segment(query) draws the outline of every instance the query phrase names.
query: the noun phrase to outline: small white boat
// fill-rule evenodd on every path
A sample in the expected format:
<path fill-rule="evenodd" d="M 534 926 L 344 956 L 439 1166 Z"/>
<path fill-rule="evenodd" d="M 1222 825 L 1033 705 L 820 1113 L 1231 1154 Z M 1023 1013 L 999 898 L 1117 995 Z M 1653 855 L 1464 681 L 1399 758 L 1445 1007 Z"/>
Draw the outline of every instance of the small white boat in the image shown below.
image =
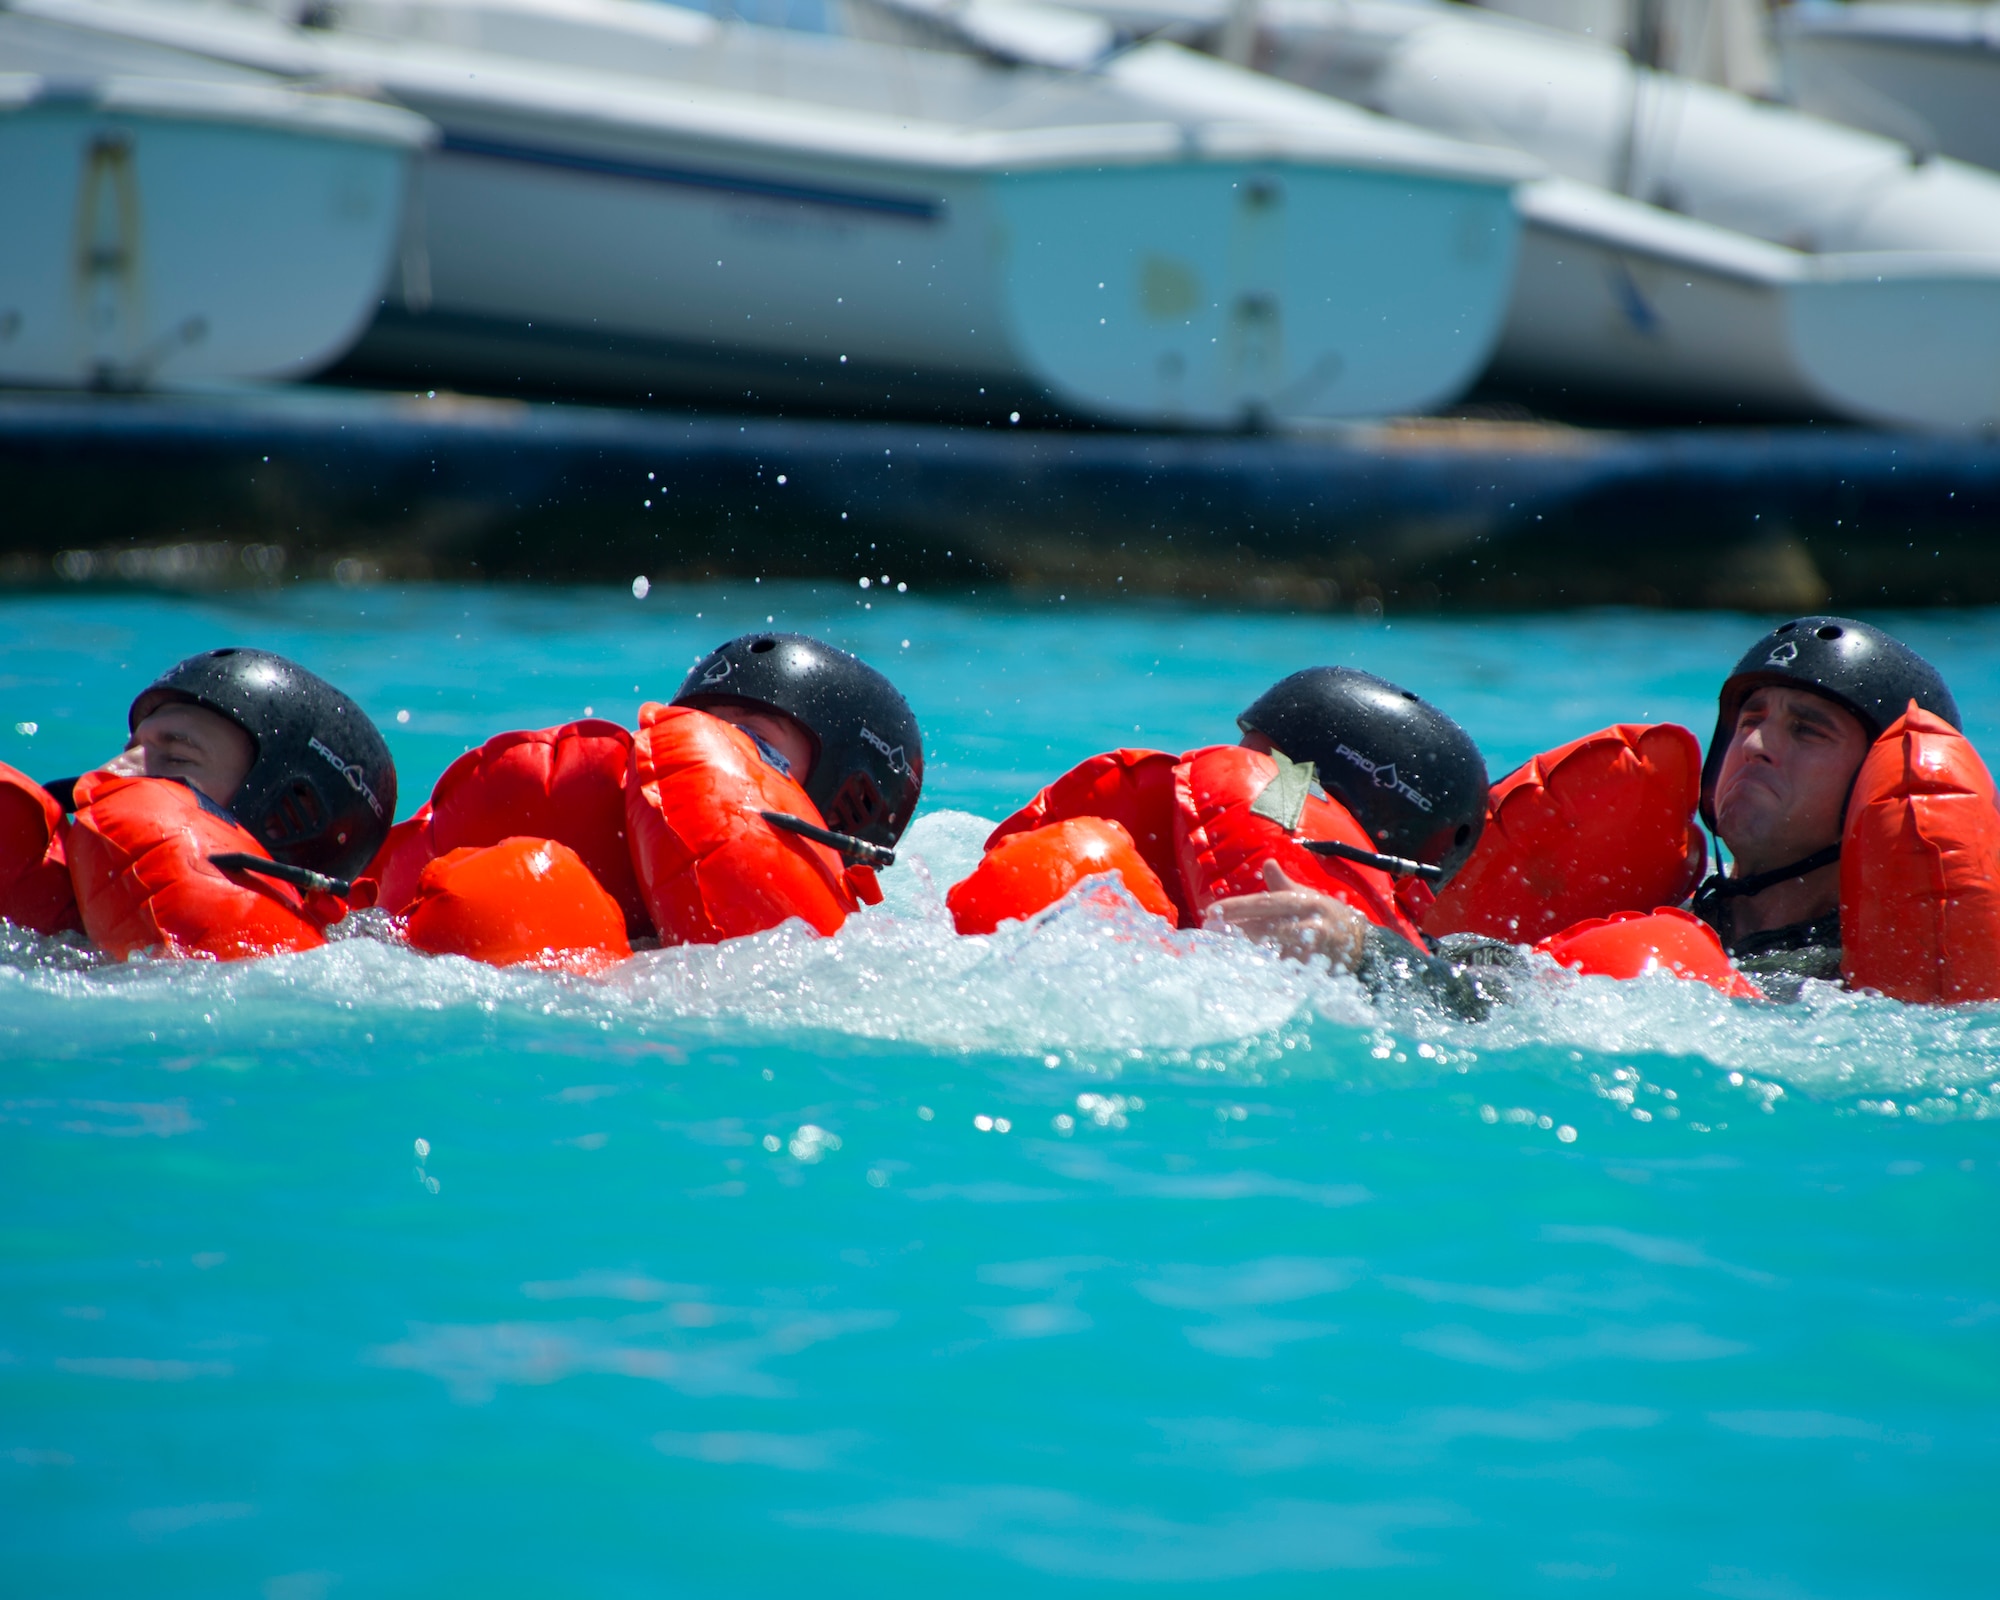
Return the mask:
<path fill-rule="evenodd" d="M 689 393 L 784 404 L 999 410 L 1028 403 L 1128 423 L 1228 426 L 1261 418 L 1341 417 L 1430 408 L 1463 393 L 1487 362 L 1508 303 L 1518 223 L 1510 195 L 1523 163 L 1369 117 L 1286 130 L 1224 117 L 1167 116 L 1109 83 L 856 40 L 721 24 L 687 11 L 615 0 L 449 0 L 341 5 L 328 28 L 173 0 L 11 0 L 20 12 L 296 78 L 364 84 L 437 122 L 444 142 L 422 170 L 420 218 L 430 294 L 391 305 L 360 354 L 378 370 L 646 394 Z"/>
<path fill-rule="evenodd" d="M 394 108 L 257 84 L 119 76 L 83 77 L 0 72 L 0 384 L 134 388 L 199 382 L 304 378 L 336 361 L 373 318 L 395 259 L 410 160 L 433 133 L 420 118 Z M 0 68 L 11 65 L 6 32 L 0 27 Z"/>
<path fill-rule="evenodd" d="M 1934 429 L 1971 429 L 2000 425 L 2000 255 L 1840 251 L 1815 255 L 1646 205 L 1594 184 L 1557 176 L 1524 185 L 1517 198 L 1525 219 L 1521 258 L 1505 327 L 1489 376 L 1546 404 L 1697 409 L 1742 418 L 1798 416 Z M 1106 17 L 1094 39 L 1069 22 L 1048 23 L 1045 3 L 1009 10 L 1013 0 L 847 0 L 854 13 L 909 18 L 970 48 L 1077 61 L 1161 106 L 1212 114 L 1225 104 L 1247 120 L 1311 123 L 1331 100 L 1272 79 L 1255 94 L 1236 70 L 1157 42 L 1122 51 Z M 1387 70 L 1380 55 L 1339 63 L 1350 75 L 1380 75 Z M 1430 10 L 1376 6 L 1423 20 Z M 1494 31 L 1511 42 L 1519 32 L 1503 22 Z M 1158 23 L 1124 11 L 1120 22 Z"/>
<path fill-rule="evenodd" d="M 1476 5 L 1549 28 L 1590 38 L 1619 50 L 1650 68 L 1770 99 L 1777 88 L 1777 68 L 1768 33 L 1771 8 L 1762 0 L 1471 0 Z"/>
<path fill-rule="evenodd" d="M 1777 10 L 1776 23 L 1787 92 L 1804 110 L 1900 139 L 1920 151 L 1937 152 L 1992 169 L 2000 169 L 2000 4 L 1829 3 L 1825 0 L 1798 0 Z"/>
<path fill-rule="evenodd" d="M 1534 156 L 1561 175 L 1772 242 L 1816 252 L 1895 250 L 2000 252 L 2000 175 L 1952 159 L 1930 159 L 1930 147 L 1873 134 L 1708 84 L 1638 66 L 1623 52 L 1599 42 L 1447 0 L 1077 0 L 1128 38 L 1162 34 L 1220 49 L 1234 15 L 1245 54 L 1262 71 L 1456 139 L 1511 148 Z M 878 5 L 885 0 L 842 0 L 847 5 Z"/>
<path fill-rule="evenodd" d="M 1792 416 L 1948 431 L 2000 426 L 2000 259 L 1890 252 L 1810 255 L 1661 211 L 1571 180 L 1554 178 L 1525 187 L 1519 199 L 1527 220 L 1517 287 L 1490 378 L 1544 398 L 1698 409 L 1741 418 Z"/>

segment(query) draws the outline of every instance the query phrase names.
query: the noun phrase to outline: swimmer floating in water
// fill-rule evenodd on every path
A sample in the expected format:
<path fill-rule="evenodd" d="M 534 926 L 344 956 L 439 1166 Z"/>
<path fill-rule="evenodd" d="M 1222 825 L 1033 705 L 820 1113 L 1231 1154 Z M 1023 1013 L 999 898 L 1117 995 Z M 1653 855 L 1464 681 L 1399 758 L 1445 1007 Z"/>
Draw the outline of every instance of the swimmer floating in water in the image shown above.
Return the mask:
<path fill-rule="evenodd" d="M 347 913 L 348 878 L 364 866 L 386 835 L 397 797 L 391 754 L 371 720 L 342 691 L 286 658 L 254 649 L 219 649 L 183 660 L 137 696 L 128 713 L 131 740 L 120 756 L 80 778 L 37 785 L 11 769 L 0 769 L 0 795 L 22 825 L 10 830 L 0 873 L 0 916 L 45 933 L 81 928 L 95 946 L 120 959 L 139 951 L 228 959 L 317 946 L 325 926 Z"/>
<path fill-rule="evenodd" d="M 1958 707 L 1935 667 L 1884 632 L 1849 618 L 1809 617 L 1787 622 L 1750 648 L 1723 686 L 1706 760 L 1692 734 L 1674 725 L 1613 727 L 1537 758 L 1493 787 L 1486 832 L 1467 867 L 1424 921 L 1456 959 L 1503 964 L 1516 943 L 1531 942 L 1584 971 L 1625 978 L 1659 967 L 1736 994 L 1793 997 L 1807 978 L 1833 979 L 1911 1000 L 2000 999 L 2000 817 L 1990 776 L 1960 732 Z M 1288 891 L 1259 924 L 1272 941 L 1334 939 L 1346 912 L 1308 891 Z M 1706 850 L 1692 820 L 1697 808 L 1731 854 L 1732 868 L 1695 889 Z"/>
<path fill-rule="evenodd" d="M 759 632 L 730 641 L 696 663 L 670 705 L 643 705 L 636 735 L 603 719 L 496 736 L 449 767 L 422 811 L 396 828 L 371 870 L 383 907 L 402 918 L 413 946 L 492 962 L 595 966 L 630 954 L 632 938 L 676 944 L 707 943 L 763 931 L 795 917 L 830 935 L 862 904 L 880 901 L 873 868 L 888 863 L 922 792 L 923 756 L 917 719 L 890 681 L 858 658 L 801 634 Z"/>
<path fill-rule="evenodd" d="M 1993 933 L 1993 864 L 2000 828 L 1975 826 L 1992 815 L 1992 782 L 1968 740 L 1955 698 L 1934 665 L 1890 635 L 1853 619 L 1819 616 L 1786 622 L 1748 650 L 1720 691 L 1717 724 L 1703 766 L 1700 811 L 1732 856 L 1730 872 L 1710 878 L 1693 897 L 1693 910 L 1718 931 L 1731 956 L 1769 987 L 1815 978 L 1899 991 L 1914 951 L 1895 951 L 1922 930 L 1884 928 L 1884 910 L 1899 902 L 1920 922 L 1927 920 L 1919 878 L 1943 869 L 1938 909 L 1951 908 L 1949 936 L 1929 957 L 1940 964 L 1936 992 L 1908 998 L 1969 999 L 2000 993 Z M 1941 856 L 1967 844 L 1981 860 L 1948 864 L 1926 859 L 1928 844 Z M 1908 828 L 1901 852 L 1878 825 L 1887 811 L 1892 830 Z M 1970 806 L 1952 804 L 1953 787 L 1985 790 Z M 1902 740 L 1922 747 L 1899 752 Z M 1953 822 L 1976 824 L 1969 834 Z"/>
<path fill-rule="evenodd" d="M 1319 955 L 1375 986 L 1416 976 L 1458 1009 L 1477 1012 L 1485 1004 L 1471 981 L 1434 958 L 1419 927 L 1437 888 L 1447 884 L 1477 845 L 1488 793 L 1485 766 L 1470 736 L 1446 715 L 1398 685 L 1353 668 L 1315 667 L 1293 674 L 1264 693 L 1238 720 L 1242 742 L 1184 753 L 1121 749 L 1092 758 L 1054 782 L 992 832 L 983 862 L 947 898 L 960 932 L 979 933 L 1040 911 L 1089 875 L 1115 869 L 1141 904 L 1180 924 L 1234 931 L 1300 959 Z"/>

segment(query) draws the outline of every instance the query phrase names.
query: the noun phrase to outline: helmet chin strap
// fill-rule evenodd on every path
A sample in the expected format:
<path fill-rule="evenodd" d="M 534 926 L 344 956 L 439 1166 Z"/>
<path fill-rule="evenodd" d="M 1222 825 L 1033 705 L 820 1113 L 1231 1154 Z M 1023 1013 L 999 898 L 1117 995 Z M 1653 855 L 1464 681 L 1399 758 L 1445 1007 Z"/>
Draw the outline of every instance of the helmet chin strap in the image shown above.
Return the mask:
<path fill-rule="evenodd" d="M 1787 865 L 1742 877 L 1726 877 L 1719 873 L 1712 876 L 1702 887 L 1701 893 L 1725 900 L 1752 897 L 1778 884 L 1803 877 L 1809 873 L 1840 860 L 1841 844 L 1836 842 Z"/>

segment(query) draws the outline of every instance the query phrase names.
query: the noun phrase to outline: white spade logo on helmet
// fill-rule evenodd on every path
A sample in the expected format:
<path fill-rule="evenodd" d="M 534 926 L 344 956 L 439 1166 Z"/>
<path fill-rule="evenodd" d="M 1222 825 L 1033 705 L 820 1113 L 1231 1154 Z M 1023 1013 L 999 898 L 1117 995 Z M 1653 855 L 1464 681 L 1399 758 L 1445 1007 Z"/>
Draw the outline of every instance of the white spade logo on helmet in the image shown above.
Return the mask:
<path fill-rule="evenodd" d="M 907 776 L 912 776 L 904 748 L 900 745 L 892 746 L 884 739 L 863 724 L 860 732 L 862 739 L 885 756 L 892 770 Z"/>
<path fill-rule="evenodd" d="M 1787 640 L 1774 648 L 1767 657 L 1767 665 L 1784 667 L 1796 661 L 1799 651 L 1797 641 Z"/>
<path fill-rule="evenodd" d="M 1416 790 L 1398 774 L 1394 761 L 1380 764 L 1343 743 L 1338 746 L 1337 754 L 1369 775 L 1374 785 L 1397 792 L 1427 814 L 1433 809 L 1433 801 Z"/>
<path fill-rule="evenodd" d="M 721 682 L 731 674 L 734 666 L 726 657 L 712 664 L 703 675 L 701 681 L 702 685 L 707 686 Z"/>
<path fill-rule="evenodd" d="M 343 777 L 350 787 L 362 796 L 379 819 L 385 815 L 382 804 L 368 783 L 364 767 L 359 763 L 346 762 L 316 737 L 309 739 L 309 748 L 317 753 Z"/>

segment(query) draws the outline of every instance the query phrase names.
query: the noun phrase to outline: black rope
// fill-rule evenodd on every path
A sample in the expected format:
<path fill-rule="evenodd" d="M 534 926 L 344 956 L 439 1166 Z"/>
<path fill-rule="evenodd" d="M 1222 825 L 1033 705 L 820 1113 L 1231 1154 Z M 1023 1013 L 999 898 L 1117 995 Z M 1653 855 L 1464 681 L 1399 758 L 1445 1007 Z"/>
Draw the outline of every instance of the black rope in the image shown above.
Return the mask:
<path fill-rule="evenodd" d="M 1726 877 L 1717 872 L 1699 890 L 1702 895 L 1725 900 L 1754 896 L 1778 884 L 1799 878 L 1837 861 L 1841 854 L 1841 845 L 1837 842 L 1788 865 L 1743 877 Z"/>
<path fill-rule="evenodd" d="M 801 836 L 837 850 L 848 863 L 886 868 L 894 865 L 896 857 L 893 850 L 810 823 L 801 818 L 782 812 L 764 810 L 759 813 L 766 822 L 781 830 Z"/>
<path fill-rule="evenodd" d="M 300 867 L 241 852 L 226 852 L 209 856 L 209 863 L 226 871 L 248 872 L 278 880 L 304 892 L 328 892 L 343 898 L 352 892 L 351 880 L 331 877 Z"/>

